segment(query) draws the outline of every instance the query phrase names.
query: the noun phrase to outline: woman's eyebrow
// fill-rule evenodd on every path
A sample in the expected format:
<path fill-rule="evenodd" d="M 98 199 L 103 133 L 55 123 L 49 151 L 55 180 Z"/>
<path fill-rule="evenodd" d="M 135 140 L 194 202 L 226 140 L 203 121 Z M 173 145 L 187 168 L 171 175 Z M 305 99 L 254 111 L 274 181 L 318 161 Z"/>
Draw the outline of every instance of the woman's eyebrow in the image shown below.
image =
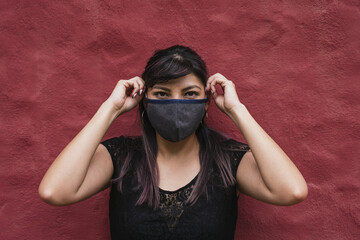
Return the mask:
<path fill-rule="evenodd" d="M 201 90 L 202 89 L 198 86 L 196 85 L 192 85 L 190 86 L 189 86 L 183 89 L 182 91 L 186 91 L 193 88 L 197 88 Z"/>
<path fill-rule="evenodd" d="M 162 89 L 162 90 L 170 92 L 171 90 L 165 87 L 157 86 L 152 87 L 155 89 Z"/>

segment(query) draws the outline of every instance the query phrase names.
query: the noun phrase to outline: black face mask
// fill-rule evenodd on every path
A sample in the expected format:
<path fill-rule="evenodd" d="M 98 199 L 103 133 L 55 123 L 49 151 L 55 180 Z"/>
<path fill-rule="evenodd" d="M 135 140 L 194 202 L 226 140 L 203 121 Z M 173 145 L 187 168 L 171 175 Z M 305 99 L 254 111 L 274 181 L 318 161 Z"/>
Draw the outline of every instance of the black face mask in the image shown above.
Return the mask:
<path fill-rule="evenodd" d="M 205 113 L 205 104 L 208 98 L 200 99 L 150 99 L 146 98 L 146 108 L 147 114 L 151 124 L 158 133 L 165 139 L 172 142 L 177 142 L 182 140 L 191 135 L 198 127 Z"/>

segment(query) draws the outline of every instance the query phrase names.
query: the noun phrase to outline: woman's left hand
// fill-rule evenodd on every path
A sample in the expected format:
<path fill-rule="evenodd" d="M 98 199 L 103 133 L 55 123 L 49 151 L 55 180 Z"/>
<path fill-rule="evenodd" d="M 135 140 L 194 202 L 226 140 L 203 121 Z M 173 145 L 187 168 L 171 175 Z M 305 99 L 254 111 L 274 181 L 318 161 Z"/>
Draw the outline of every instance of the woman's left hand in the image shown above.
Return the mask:
<path fill-rule="evenodd" d="M 239 100 L 237 94 L 234 83 L 226 78 L 221 74 L 217 73 L 209 77 L 206 87 L 207 91 L 210 91 L 218 108 L 223 112 L 228 115 L 232 113 L 232 111 L 235 107 L 243 105 Z M 215 88 L 216 84 L 220 85 L 223 91 L 223 94 L 218 93 Z"/>

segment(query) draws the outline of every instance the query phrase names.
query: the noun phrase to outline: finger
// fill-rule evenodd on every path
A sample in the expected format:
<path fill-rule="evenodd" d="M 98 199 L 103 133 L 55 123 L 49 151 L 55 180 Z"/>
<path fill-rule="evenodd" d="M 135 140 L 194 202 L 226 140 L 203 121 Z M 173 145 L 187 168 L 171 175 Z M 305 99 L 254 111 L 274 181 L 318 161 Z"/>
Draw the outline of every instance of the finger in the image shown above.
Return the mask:
<path fill-rule="evenodd" d="M 143 84 L 141 85 L 145 85 L 145 80 L 144 82 L 143 78 L 139 77 L 136 78 Z"/>
<path fill-rule="evenodd" d="M 212 93 L 216 93 L 217 91 L 215 86 L 217 85 L 215 84 L 220 84 L 221 86 L 221 79 L 218 78 L 220 77 L 215 76 L 214 77 L 211 82 L 210 85 L 211 91 Z"/>
<path fill-rule="evenodd" d="M 216 90 L 216 84 L 219 84 L 224 92 L 225 90 L 225 86 L 228 85 L 228 82 L 232 82 L 227 79 L 221 74 L 219 73 L 217 73 L 213 75 L 208 79 L 208 86 L 212 93 L 214 92 L 214 93 L 218 92 Z"/>
<path fill-rule="evenodd" d="M 128 94 L 133 97 L 135 94 L 139 89 L 139 87 L 135 80 L 129 79 L 124 82 L 125 87 L 126 86 Z"/>
<path fill-rule="evenodd" d="M 215 76 L 216 75 L 213 75 L 209 77 L 207 81 L 206 87 L 207 91 L 211 92 L 211 84 Z"/>
<path fill-rule="evenodd" d="M 144 92 L 145 84 L 144 80 L 142 78 L 138 77 L 137 76 L 136 81 L 138 84 L 140 89 L 138 95 L 140 95 Z"/>
<path fill-rule="evenodd" d="M 133 98 L 137 96 L 139 94 L 140 88 L 140 87 L 137 81 L 136 80 L 132 80 L 134 89 L 133 90 L 131 95 Z"/>
<path fill-rule="evenodd" d="M 132 98 L 138 102 L 144 97 L 144 94 L 140 95 L 141 94 L 136 94 L 135 97 Z"/>
<path fill-rule="evenodd" d="M 213 81 L 211 85 L 210 84 L 212 94 L 213 94 L 217 93 L 215 85 L 216 85 L 216 81 Z"/>
<path fill-rule="evenodd" d="M 234 83 L 230 80 L 227 79 L 220 74 L 219 75 L 218 74 L 216 78 L 215 82 L 216 81 L 215 85 L 218 84 L 219 84 L 224 92 L 225 92 L 225 90 L 227 86 L 234 87 Z"/>
<path fill-rule="evenodd" d="M 226 79 L 222 74 L 218 73 L 214 74 L 218 77 Z"/>
<path fill-rule="evenodd" d="M 133 92 L 131 93 L 132 97 L 136 92 L 136 95 L 141 95 L 144 91 L 145 82 L 141 77 L 138 76 L 134 77 L 128 80 L 134 82 L 134 88 L 135 88 Z M 136 87 L 137 86 L 139 87 Z"/>
<path fill-rule="evenodd" d="M 236 93 L 236 88 L 234 83 L 230 80 L 227 80 L 223 82 L 222 83 L 221 85 L 225 94 L 225 91 L 230 91 L 234 90 Z"/>
<path fill-rule="evenodd" d="M 213 75 L 209 77 L 206 84 L 206 90 L 209 92 L 211 92 L 212 88 L 211 90 L 211 85 L 214 78 L 214 75 Z"/>
<path fill-rule="evenodd" d="M 216 88 L 214 92 L 212 92 L 212 95 L 215 100 L 218 96 L 219 95 L 216 91 Z"/>

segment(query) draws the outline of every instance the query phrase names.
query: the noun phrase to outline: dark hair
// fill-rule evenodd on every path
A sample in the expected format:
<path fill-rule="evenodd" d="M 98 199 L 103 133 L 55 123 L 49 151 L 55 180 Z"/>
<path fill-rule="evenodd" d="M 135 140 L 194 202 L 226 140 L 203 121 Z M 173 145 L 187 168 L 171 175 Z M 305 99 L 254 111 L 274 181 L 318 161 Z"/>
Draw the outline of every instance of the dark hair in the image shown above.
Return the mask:
<path fill-rule="evenodd" d="M 131 151 L 126 154 L 123 166 L 120 171 L 119 177 L 113 181 L 121 181 L 132 166 L 136 166 L 136 175 L 138 182 L 137 190 L 141 188 L 141 194 L 136 204 L 139 205 L 146 203 L 156 209 L 160 202 L 160 198 L 158 188 L 158 171 L 156 163 L 157 148 L 156 133 L 147 116 L 146 110 L 141 102 L 139 105 L 139 113 L 141 117 L 142 137 L 137 139 L 136 144 L 140 144 L 144 154 L 136 154 L 137 151 Z M 233 176 L 229 157 L 225 150 L 229 148 L 245 151 L 249 149 L 246 144 L 239 145 L 239 142 L 231 141 L 224 135 L 206 126 L 204 118 L 196 131 L 196 135 L 200 145 L 200 151 L 199 155 L 201 168 L 193 190 L 186 201 L 193 205 L 203 192 L 207 193 L 206 184 L 211 174 L 214 164 L 218 168 L 225 187 L 233 186 L 236 182 Z M 175 45 L 162 50 L 156 50 L 154 54 L 149 60 L 142 75 L 146 88 L 151 87 L 157 83 L 161 83 L 193 73 L 201 80 L 205 86 L 209 76 L 207 68 L 205 63 L 197 53 L 189 47 L 179 45 Z M 122 185 L 120 182 L 118 190 L 122 191 Z M 133 160 L 137 155 L 140 161 Z"/>
<path fill-rule="evenodd" d="M 194 73 L 202 82 L 205 85 L 208 78 L 208 71 L 205 63 L 197 53 L 193 50 L 191 48 L 179 45 L 174 45 L 174 46 L 161 50 L 156 50 L 153 56 L 149 60 L 142 75 L 142 77 L 145 82 L 145 87 L 152 87 L 156 83 L 162 83 L 172 79 L 178 78 L 189 74 Z"/>

